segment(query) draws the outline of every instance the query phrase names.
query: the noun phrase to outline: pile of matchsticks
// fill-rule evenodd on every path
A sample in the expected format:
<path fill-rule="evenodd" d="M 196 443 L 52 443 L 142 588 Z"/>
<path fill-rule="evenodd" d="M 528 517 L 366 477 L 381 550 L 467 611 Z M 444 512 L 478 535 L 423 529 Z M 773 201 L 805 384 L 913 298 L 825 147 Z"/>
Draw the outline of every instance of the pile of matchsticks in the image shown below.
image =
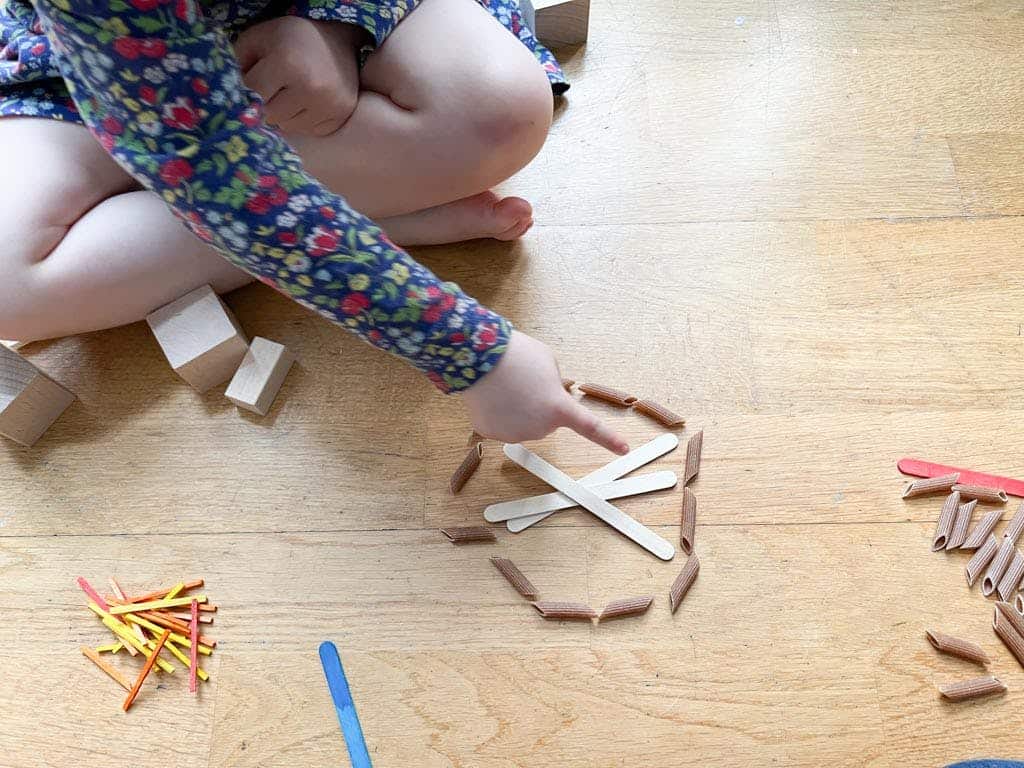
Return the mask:
<path fill-rule="evenodd" d="M 174 661 L 160 655 L 165 651 L 189 671 L 189 692 L 197 694 L 199 681 L 207 681 L 210 677 L 199 665 L 198 656 L 211 654 L 216 642 L 199 633 L 199 624 L 212 624 L 216 606 L 209 603 L 205 594 L 188 594 L 203 587 L 203 580 L 184 582 L 139 596 L 128 597 L 114 578 L 109 579 L 113 595 L 101 596 L 82 576 L 76 581 L 88 598 L 88 607 L 114 635 L 114 642 L 94 648 L 82 645 L 81 652 L 106 674 L 128 692 L 122 707 L 127 713 L 154 665 L 163 673 L 174 673 Z M 131 657 L 142 656 L 145 662 L 133 683 L 105 658 L 123 650 Z"/>

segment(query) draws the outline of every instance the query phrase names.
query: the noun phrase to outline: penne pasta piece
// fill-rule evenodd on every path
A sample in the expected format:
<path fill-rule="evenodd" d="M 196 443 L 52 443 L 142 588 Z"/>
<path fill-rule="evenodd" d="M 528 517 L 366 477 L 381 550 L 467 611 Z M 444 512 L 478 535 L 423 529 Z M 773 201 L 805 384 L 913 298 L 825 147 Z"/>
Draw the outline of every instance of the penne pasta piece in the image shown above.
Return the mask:
<path fill-rule="evenodd" d="M 920 479 L 909 482 L 905 488 L 901 498 L 906 499 L 930 494 L 950 491 L 953 485 L 957 483 L 959 479 L 959 473 L 953 473 L 944 476 Z"/>
<path fill-rule="evenodd" d="M 680 532 L 680 545 L 683 552 L 689 555 L 693 550 L 695 535 L 695 529 L 697 505 L 697 501 L 696 497 L 688 487 L 684 487 L 683 492 L 681 521 Z"/>
<path fill-rule="evenodd" d="M 627 598 L 616 600 L 606 605 L 599 617 L 599 622 L 603 622 L 608 620 L 643 614 L 647 611 L 653 602 L 654 595 Z"/>
<path fill-rule="evenodd" d="M 486 439 L 476 431 L 472 431 L 466 443 L 467 447 L 471 447 L 483 442 Z"/>
<path fill-rule="evenodd" d="M 441 531 L 452 543 L 457 544 L 472 542 L 493 542 L 497 540 L 492 528 L 484 526 L 468 526 L 466 527 L 452 527 L 441 529 Z"/>
<path fill-rule="evenodd" d="M 1014 605 L 1016 610 L 1020 615 L 1024 616 L 1024 595 L 1018 594 L 1015 599 Z"/>
<path fill-rule="evenodd" d="M 453 474 L 450 480 L 450 491 L 453 495 L 459 493 L 471 476 L 475 473 L 481 462 L 483 450 L 483 443 L 477 443 L 471 446 L 465 458 Z"/>
<path fill-rule="evenodd" d="M 1024 574 L 1024 555 L 1018 550 L 1016 550 L 1012 560 L 997 585 L 997 592 L 1000 600 L 1007 601 L 1011 599 L 1016 591 Z"/>
<path fill-rule="evenodd" d="M 987 567 L 997 552 L 999 545 L 994 535 L 990 535 L 984 545 L 978 548 L 965 567 L 965 575 L 969 587 L 973 585 L 981 574 L 983 570 Z"/>
<path fill-rule="evenodd" d="M 686 562 L 683 568 L 670 587 L 670 602 L 671 612 L 674 614 L 688 591 L 697 577 L 700 565 L 699 560 L 696 554 L 691 553 Z"/>
<path fill-rule="evenodd" d="M 686 486 L 699 472 L 701 460 L 703 435 L 702 429 L 689 438 L 687 443 L 683 485 Z"/>
<path fill-rule="evenodd" d="M 976 525 L 960 548 L 964 550 L 975 550 L 983 546 L 996 527 L 1003 514 L 1002 510 L 997 509 L 990 512 L 983 517 Z"/>
<path fill-rule="evenodd" d="M 538 591 L 529 580 L 510 559 L 498 557 L 491 557 L 490 561 L 502 575 L 517 592 L 526 599 L 535 601 L 538 596 Z"/>
<path fill-rule="evenodd" d="M 585 383 L 578 385 L 578 389 L 586 395 L 621 407 L 628 407 L 635 402 L 637 398 L 619 390 L 601 385 Z"/>
<path fill-rule="evenodd" d="M 122 687 L 126 690 L 131 690 L 131 683 L 116 669 L 100 657 L 100 655 L 93 649 L 86 646 L 80 646 L 81 652 L 101 670 Z"/>
<path fill-rule="evenodd" d="M 983 665 L 988 665 L 990 661 L 989 657 L 981 647 L 974 642 L 930 630 L 927 630 L 926 635 L 930 643 L 940 652 Z"/>
<path fill-rule="evenodd" d="M 538 601 L 531 603 L 535 608 L 545 619 L 566 620 L 584 620 L 588 621 L 596 617 L 594 610 L 589 606 L 580 603 L 556 601 Z"/>
<path fill-rule="evenodd" d="M 988 568 L 982 581 L 982 594 L 987 597 L 995 592 L 999 582 L 1008 568 L 1016 550 L 1013 540 L 1005 538 L 1000 543 L 998 550 Z"/>
<path fill-rule="evenodd" d="M 960 503 L 960 495 L 958 491 L 954 491 L 947 496 L 939 515 L 932 543 L 932 551 L 938 551 L 944 549 L 948 539 L 952 531 L 956 516 Z"/>
<path fill-rule="evenodd" d="M 993 621 L 993 629 L 996 634 L 1019 663 L 1024 667 L 1024 636 L 1016 629 L 1007 616 L 997 605 Z"/>
<path fill-rule="evenodd" d="M 952 490 L 960 493 L 962 498 L 969 499 L 976 499 L 983 502 L 1005 504 L 1008 500 L 1008 496 L 1003 489 L 958 483 L 952 486 Z"/>
<path fill-rule="evenodd" d="M 562 385 L 566 392 L 571 393 L 573 385 L 576 384 L 574 380 L 566 378 L 562 378 Z"/>
<path fill-rule="evenodd" d="M 1022 502 L 1017 511 L 1004 530 L 1003 537 L 1012 539 L 1016 542 L 1024 531 L 1024 502 Z"/>
<path fill-rule="evenodd" d="M 160 636 L 157 642 L 130 691 L 123 704 L 123 710 L 127 712 L 137 695 L 144 681 L 147 677 L 165 644 L 170 634 L 169 630 L 165 630 Z"/>
<path fill-rule="evenodd" d="M 1014 608 L 1010 603 L 1002 601 L 997 601 L 995 605 L 996 609 L 1005 615 L 1006 618 L 1018 634 L 1024 637 L 1024 619 Z"/>
<path fill-rule="evenodd" d="M 1005 693 L 1007 688 L 999 679 L 993 676 L 986 676 L 939 686 L 939 691 L 944 698 L 953 702 L 957 702 Z"/>
<path fill-rule="evenodd" d="M 647 400 L 636 400 L 633 404 L 633 408 L 641 413 L 652 418 L 667 427 L 672 428 L 681 427 L 685 425 L 685 419 L 671 411 L 665 407 L 653 401 Z"/>
<path fill-rule="evenodd" d="M 978 503 L 977 500 L 972 500 L 964 504 L 959 505 L 954 521 L 953 527 L 946 543 L 945 549 L 950 550 L 960 548 L 966 540 L 967 535 L 974 509 Z"/>

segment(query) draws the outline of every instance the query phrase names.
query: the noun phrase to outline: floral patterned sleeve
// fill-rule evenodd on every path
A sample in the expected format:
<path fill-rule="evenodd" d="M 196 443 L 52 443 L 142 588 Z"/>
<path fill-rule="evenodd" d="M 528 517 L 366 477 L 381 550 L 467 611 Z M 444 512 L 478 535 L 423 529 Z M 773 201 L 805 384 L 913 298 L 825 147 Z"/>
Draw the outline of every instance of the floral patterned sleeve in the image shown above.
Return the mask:
<path fill-rule="evenodd" d="M 512 328 L 508 322 L 461 292 L 456 284 L 443 282 L 392 243 L 380 229 L 305 172 L 297 155 L 263 120 L 259 98 L 243 86 L 234 53 L 223 32 L 207 24 L 195 0 L 87 0 L 34 0 L 64 77 L 86 124 L 103 146 L 131 175 L 160 196 L 192 231 L 242 269 L 378 347 L 408 359 L 444 391 L 463 391 L 496 365 L 504 351 Z"/>

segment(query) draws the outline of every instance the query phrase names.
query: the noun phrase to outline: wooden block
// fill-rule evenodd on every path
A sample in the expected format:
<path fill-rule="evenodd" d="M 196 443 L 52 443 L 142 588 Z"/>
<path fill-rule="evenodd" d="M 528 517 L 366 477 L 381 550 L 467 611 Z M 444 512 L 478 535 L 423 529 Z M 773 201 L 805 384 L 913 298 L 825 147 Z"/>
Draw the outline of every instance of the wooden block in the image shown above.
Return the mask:
<path fill-rule="evenodd" d="M 590 0 L 534 0 L 535 20 L 534 32 L 540 41 L 550 47 L 578 45 L 587 42 L 589 23 Z"/>
<path fill-rule="evenodd" d="M 75 396 L 38 370 L 33 364 L 5 346 L 0 345 L 0 433 L 24 446 L 32 446 L 46 430 L 74 400 Z"/>
<path fill-rule="evenodd" d="M 147 317 L 147 321 L 170 364 L 179 375 L 196 390 L 203 392 L 230 379 L 248 349 L 245 334 L 231 312 L 209 286 L 204 286 L 155 311 Z"/>
<path fill-rule="evenodd" d="M 261 337 L 255 337 L 230 383 L 224 395 L 239 407 L 264 415 L 268 412 L 277 394 L 295 359 L 291 352 L 282 345 Z"/>

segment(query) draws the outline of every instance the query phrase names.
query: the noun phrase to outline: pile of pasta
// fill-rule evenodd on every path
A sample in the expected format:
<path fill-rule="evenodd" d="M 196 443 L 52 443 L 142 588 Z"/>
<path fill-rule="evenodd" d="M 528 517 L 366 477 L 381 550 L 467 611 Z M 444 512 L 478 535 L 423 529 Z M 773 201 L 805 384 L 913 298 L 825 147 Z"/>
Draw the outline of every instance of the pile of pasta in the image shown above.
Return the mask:
<path fill-rule="evenodd" d="M 87 606 L 113 635 L 113 642 L 96 647 L 80 646 L 81 653 L 127 692 L 122 708 L 126 712 L 130 709 L 154 665 L 161 673 L 172 674 L 175 670 L 175 660 L 188 669 L 190 693 L 198 693 L 198 683 L 208 681 L 209 675 L 199 665 L 199 655 L 212 655 L 216 642 L 200 633 L 200 624 L 212 624 L 217 607 L 208 602 L 206 595 L 190 593 L 203 587 L 203 579 L 185 582 L 129 598 L 113 576 L 109 580 L 113 594 L 102 596 L 82 576 L 76 581 L 88 598 Z M 133 682 L 107 659 L 123 652 L 125 656 L 140 658 L 143 663 Z"/>
<path fill-rule="evenodd" d="M 599 622 L 644 614 L 655 600 L 653 595 L 620 598 L 611 602 L 599 613 L 584 603 L 560 600 L 539 600 L 539 592 L 511 559 L 494 557 L 489 560 L 514 589 L 533 606 L 545 620 L 591 621 L 596 618 Z M 687 440 L 683 480 L 680 531 L 680 547 L 689 557 L 669 589 L 670 612 L 675 613 L 699 574 L 700 562 L 694 550 L 696 527 L 697 499 L 689 485 L 699 474 L 703 444 L 703 430 L 699 430 Z M 575 386 L 584 396 L 592 397 L 621 408 L 636 410 L 670 429 L 685 427 L 685 419 L 657 402 L 638 398 L 620 390 L 600 384 L 578 384 L 572 379 L 563 379 L 563 388 L 571 394 Z M 481 465 L 484 437 L 473 431 L 468 440 L 469 451 L 450 479 L 450 491 L 456 495 Z M 457 545 L 472 543 L 493 543 L 498 541 L 493 529 L 487 526 L 465 526 L 440 529 L 450 542 Z"/>
<path fill-rule="evenodd" d="M 995 530 L 1002 517 L 1002 508 L 983 514 L 972 527 L 972 519 L 978 503 L 1003 505 L 1009 500 L 1006 492 L 1000 489 L 959 483 L 959 472 L 946 475 L 912 481 L 904 488 L 903 499 L 933 494 L 947 493 L 932 540 L 932 551 L 968 550 L 974 553 L 965 566 L 965 576 L 969 589 L 980 581 L 980 592 L 986 597 L 995 596 L 993 631 L 1019 663 L 1024 667 L 1024 596 L 1019 591 L 1024 584 L 1024 555 L 1016 545 L 1024 531 L 1024 502 L 997 538 Z M 1006 692 L 1006 686 L 995 676 L 984 676 L 938 687 L 942 696 L 951 701 L 962 701 Z M 936 650 L 988 667 L 990 660 L 980 647 L 971 641 L 929 630 L 928 639 Z"/>

